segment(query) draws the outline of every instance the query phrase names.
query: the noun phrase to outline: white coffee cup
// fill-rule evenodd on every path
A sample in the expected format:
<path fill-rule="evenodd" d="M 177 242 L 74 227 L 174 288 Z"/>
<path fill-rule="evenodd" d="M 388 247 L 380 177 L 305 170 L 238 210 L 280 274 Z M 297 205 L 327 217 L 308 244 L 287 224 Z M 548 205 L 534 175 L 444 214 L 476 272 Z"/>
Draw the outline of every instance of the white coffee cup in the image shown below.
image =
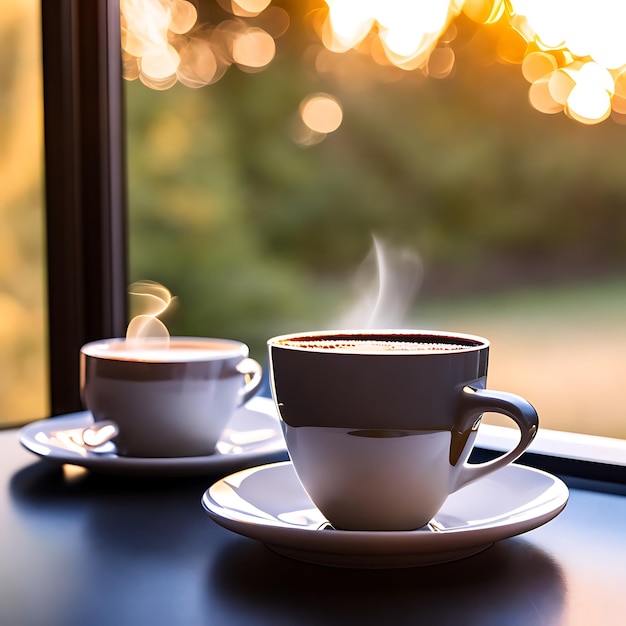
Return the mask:
<path fill-rule="evenodd" d="M 289 454 L 298 477 L 313 502 L 336 528 L 350 530 L 411 530 L 427 525 L 452 492 L 516 460 L 530 444 L 538 429 L 538 414 L 526 400 L 513 394 L 485 389 L 489 344 L 486 339 L 465 334 L 430 331 L 367 331 L 310 332 L 276 337 L 268 341 L 272 391 L 279 412 Z M 500 412 L 511 418 L 520 431 L 520 441 L 511 451 L 488 463 L 467 464 L 482 415 L 485 411 Z"/>
<path fill-rule="evenodd" d="M 119 432 L 114 439 L 119 454 L 136 457 L 168 457 L 199 456 L 212 454 L 219 439 L 236 408 L 252 397 L 261 383 L 262 369 L 258 362 L 248 357 L 248 346 L 238 341 L 214 338 L 172 337 L 167 348 L 160 347 L 161 341 L 152 343 L 148 338 L 141 349 L 123 339 L 115 338 L 87 343 L 80 350 L 80 386 L 83 405 L 92 413 L 95 421 L 114 422 Z"/>

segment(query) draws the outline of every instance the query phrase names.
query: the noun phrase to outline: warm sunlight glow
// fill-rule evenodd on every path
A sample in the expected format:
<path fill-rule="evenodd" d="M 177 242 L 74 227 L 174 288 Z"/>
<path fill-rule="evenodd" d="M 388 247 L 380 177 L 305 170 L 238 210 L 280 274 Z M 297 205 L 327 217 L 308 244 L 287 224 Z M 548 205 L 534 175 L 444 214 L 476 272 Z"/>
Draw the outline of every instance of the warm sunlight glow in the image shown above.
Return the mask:
<path fill-rule="evenodd" d="M 567 0 L 554 0 L 549 3 L 538 0 L 511 0 L 512 13 L 511 22 L 528 42 L 529 51 L 523 63 L 524 76 L 531 83 L 530 98 L 532 105 L 543 111 L 549 107 L 554 113 L 559 108 L 575 120 L 587 124 L 598 123 L 610 116 L 612 108 L 612 99 L 616 90 L 616 81 L 626 65 L 626 44 L 622 33 L 626 15 L 626 4 L 619 0 L 595 0 L 591 2 L 571 2 Z M 618 98 L 615 103 L 619 114 L 620 103 Z M 539 99 L 538 93 L 545 95 Z"/>
<path fill-rule="evenodd" d="M 486 52 L 506 64 L 521 64 L 521 71 L 529 84 L 529 102 L 543 113 L 564 113 L 578 122 L 589 124 L 601 122 L 612 114 L 624 115 L 626 92 L 616 87 L 626 69 L 626 39 L 622 33 L 626 19 L 626 3 L 622 0 L 429 0 L 325 0 L 327 11 L 319 18 L 319 12 L 311 12 L 311 27 L 317 27 L 323 46 L 331 53 L 339 54 L 354 50 L 369 55 L 377 65 L 391 65 L 407 71 L 418 71 L 431 78 L 444 79 L 452 74 L 457 56 L 462 49 L 456 42 L 456 20 L 460 15 L 498 34 L 494 49 Z M 191 0 L 121 0 L 124 75 L 129 80 L 139 79 L 153 89 L 167 89 L 178 81 L 189 87 L 200 87 L 217 81 L 233 63 L 246 72 L 260 71 L 271 63 L 276 53 L 275 39 L 286 31 L 290 20 L 284 9 L 271 6 L 271 0 L 218 0 L 225 18 L 210 24 L 197 24 L 198 12 Z"/>
<path fill-rule="evenodd" d="M 324 43 L 331 51 L 340 52 L 359 45 L 374 29 L 389 62 L 404 69 L 425 68 L 430 55 L 437 45 L 450 22 L 460 11 L 459 2 L 447 0 L 371 0 L 362 2 L 358 0 L 326 0 L 329 10 L 323 36 Z"/>
<path fill-rule="evenodd" d="M 124 78 L 128 80 L 138 79 L 150 88 L 158 90 L 168 89 L 179 82 L 188 87 L 196 88 L 211 84 L 220 79 L 231 65 L 236 64 L 245 71 L 258 71 L 264 68 L 273 60 L 275 52 L 275 39 L 287 30 L 288 16 L 283 9 L 266 10 L 271 0 L 240 0 L 233 2 L 222 0 L 220 4 L 224 10 L 224 19 L 215 23 L 198 24 L 198 13 L 193 3 L 188 0 L 120 0 Z M 264 28 L 248 26 L 247 19 L 262 15 Z"/>
<path fill-rule="evenodd" d="M 444 78 L 451 74 L 455 62 L 454 37 L 449 28 L 461 12 L 468 18 L 482 25 L 498 25 L 501 33 L 496 50 L 500 60 L 506 63 L 521 63 L 523 75 L 530 83 L 529 100 L 536 109 L 545 113 L 564 112 L 573 119 L 586 124 L 597 123 L 607 118 L 613 110 L 620 114 L 624 108 L 623 95 L 615 96 L 617 79 L 626 67 L 626 40 L 622 33 L 626 18 L 626 4 L 621 0 L 589 0 L 585 2 L 566 0 L 398 0 L 326 0 L 328 15 L 321 33 L 323 43 L 329 51 L 338 53 L 353 49 L 369 51 L 375 61 L 381 63 L 377 50 L 382 48 L 387 62 L 406 70 L 419 70 L 433 78 Z M 374 45 L 364 46 L 367 41 L 379 42 L 378 47 Z"/>

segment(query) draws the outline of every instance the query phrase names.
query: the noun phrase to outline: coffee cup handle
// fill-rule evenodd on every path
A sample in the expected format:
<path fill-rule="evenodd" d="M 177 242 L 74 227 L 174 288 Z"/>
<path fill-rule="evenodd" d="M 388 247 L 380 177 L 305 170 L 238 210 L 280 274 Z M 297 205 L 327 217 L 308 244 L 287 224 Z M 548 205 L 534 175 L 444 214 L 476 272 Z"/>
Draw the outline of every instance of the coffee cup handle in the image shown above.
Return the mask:
<path fill-rule="evenodd" d="M 243 375 L 245 382 L 244 386 L 239 393 L 237 405 L 240 406 L 249 400 L 257 391 L 262 381 L 262 375 L 263 373 L 262 366 L 255 360 L 249 357 L 242 360 L 237 366 L 237 371 Z"/>
<path fill-rule="evenodd" d="M 520 430 L 520 440 L 514 449 L 490 461 L 484 463 L 472 464 L 465 463 L 457 477 L 454 486 L 455 491 L 461 487 L 511 463 L 521 456 L 531 443 L 536 435 L 538 428 L 538 416 L 534 407 L 523 398 L 515 394 L 465 386 L 460 392 L 459 403 L 459 413 L 460 417 L 459 430 L 463 432 L 473 429 L 483 412 L 496 412 L 505 415 L 513 420 Z"/>

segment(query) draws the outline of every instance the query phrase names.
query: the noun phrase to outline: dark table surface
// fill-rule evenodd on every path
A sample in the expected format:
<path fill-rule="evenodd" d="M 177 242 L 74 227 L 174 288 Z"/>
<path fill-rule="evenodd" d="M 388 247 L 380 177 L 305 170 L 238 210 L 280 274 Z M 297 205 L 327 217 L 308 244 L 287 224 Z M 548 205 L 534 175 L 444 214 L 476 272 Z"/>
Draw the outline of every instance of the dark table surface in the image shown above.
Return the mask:
<path fill-rule="evenodd" d="M 449 564 L 398 570 L 350 570 L 311 565 L 278 556 L 258 542 L 232 533 L 215 524 L 202 509 L 199 498 L 218 476 L 185 479 L 138 479 L 104 476 L 57 466 L 41 460 L 20 446 L 17 429 L 0 432 L 0 622 L 1 626 L 168 624 L 416 624 L 539 625 L 558 624 L 591 626 L 626 625 L 626 499 L 623 486 L 569 481 L 572 495 L 564 512 L 545 526 L 498 543 L 478 555 Z"/>

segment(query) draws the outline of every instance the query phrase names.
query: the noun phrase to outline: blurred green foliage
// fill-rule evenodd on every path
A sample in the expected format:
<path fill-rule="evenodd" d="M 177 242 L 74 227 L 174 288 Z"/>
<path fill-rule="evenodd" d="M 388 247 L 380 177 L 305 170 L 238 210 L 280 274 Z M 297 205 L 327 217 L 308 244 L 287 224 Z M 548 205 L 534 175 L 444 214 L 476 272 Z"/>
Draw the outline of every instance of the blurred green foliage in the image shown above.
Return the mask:
<path fill-rule="evenodd" d="M 174 334 L 233 336 L 248 342 L 259 357 L 266 338 L 274 333 L 328 324 L 351 298 L 351 278 L 370 247 L 373 233 L 418 252 L 424 260 L 425 277 L 421 298 L 576 280 L 620 272 L 626 267 L 626 194 L 621 163 L 626 129 L 611 121 L 588 128 L 561 116 L 548 116 L 531 109 L 520 67 L 495 64 L 491 31 L 461 21 L 454 46 L 457 57 L 455 74 L 444 81 L 381 67 L 356 53 L 334 55 L 330 71 L 315 72 L 314 58 L 320 42 L 303 16 L 295 16 L 289 32 L 277 40 L 277 56 L 267 70 L 248 75 L 232 67 L 218 83 L 195 91 L 179 86 L 164 92 L 151 91 L 139 83 L 127 84 L 132 278 L 162 281 L 178 297 L 178 306 L 164 319 Z M 343 125 L 319 144 L 303 149 L 289 135 L 301 100 L 314 91 L 336 95 L 343 107 Z M 295 10 L 299 3 L 282 2 Z"/>

